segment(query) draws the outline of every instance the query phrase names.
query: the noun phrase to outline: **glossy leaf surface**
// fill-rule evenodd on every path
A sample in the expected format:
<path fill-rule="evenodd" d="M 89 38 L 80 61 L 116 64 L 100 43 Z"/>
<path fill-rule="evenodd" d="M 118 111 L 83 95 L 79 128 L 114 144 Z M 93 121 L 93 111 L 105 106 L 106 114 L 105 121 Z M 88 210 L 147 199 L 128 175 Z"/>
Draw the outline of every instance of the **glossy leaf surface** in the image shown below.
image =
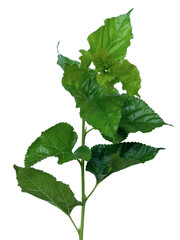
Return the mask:
<path fill-rule="evenodd" d="M 17 175 L 18 185 L 21 187 L 22 191 L 30 194 L 36 197 L 46 201 L 50 203 L 60 209 L 65 213 L 68 215 L 70 214 L 73 208 L 81 204 L 74 196 L 74 195 L 69 186 L 61 182 L 56 180 L 56 178 L 49 174 L 39 170 L 37 170 L 33 168 L 22 168 L 15 165 L 14 166 Z"/>
<path fill-rule="evenodd" d="M 133 38 L 132 29 L 130 21 L 130 14 L 132 10 L 125 14 L 121 15 L 117 17 L 110 18 L 105 20 L 105 24 L 102 26 L 96 31 L 91 34 L 88 38 L 88 39 L 90 46 L 90 52 L 92 55 L 96 52 L 101 49 L 104 49 L 114 56 L 117 60 L 121 60 L 125 57 L 127 49 L 128 48 L 130 44 L 130 40 Z"/>
<path fill-rule="evenodd" d="M 35 140 L 30 146 L 27 151 L 25 158 L 25 167 L 29 167 L 42 160 L 48 157 L 54 156 L 59 158 L 59 162 L 60 164 L 71 160 L 76 159 L 76 158 L 72 152 L 72 148 L 73 148 L 77 140 L 77 135 L 74 131 L 72 126 L 66 123 L 60 123 L 56 125 L 43 132 L 40 137 Z"/>
<path fill-rule="evenodd" d="M 122 109 L 122 115 L 119 126 L 123 130 L 128 133 L 132 132 L 134 133 L 138 131 L 140 131 L 144 133 L 149 132 L 158 127 L 160 127 L 166 124 L 160 116 L 156 113 L 142 100 L 133 96 L 123 95 L 121 96 L 124 97 L 124 103 Z"/>
<path fill-rule="evenodd" d="M 86 169 L 88 171 L 94 174 L 98 182 L 102 181 L 104 179 L 111 174 L 133 165 L 146 162 L 147 161 L 153 159 L 161 148 L 156 148 L 139 143 L 135 143 L 133 142 L 131 143 L 123 143 L 111 145 L 97 145 L 92 148 L 92 155 L 91 159 L 88 163 Z"/>

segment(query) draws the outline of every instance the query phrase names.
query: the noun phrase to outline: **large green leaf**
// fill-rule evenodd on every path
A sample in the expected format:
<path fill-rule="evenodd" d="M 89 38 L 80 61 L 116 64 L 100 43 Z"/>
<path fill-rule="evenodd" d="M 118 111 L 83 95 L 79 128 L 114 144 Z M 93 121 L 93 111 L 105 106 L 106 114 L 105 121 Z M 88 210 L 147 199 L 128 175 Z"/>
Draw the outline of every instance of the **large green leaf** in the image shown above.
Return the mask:
<path fill-rule="evenodd" d="M 144 133 L 149 132 L 158 127 L 160 127 L 166 124 L 160 116 L 156 113 L 142 100 L 133 96 L 124 95 L 121 96 L 124 97 L 124 103 L 122 109 L 122 115 L 119 126 L 122 129 L 127 133 L 140 131 Z"/>
<path fill-rule="evenodd" d="M 161 148 L 156 148 L 139 143 L 135 143 L 133 142 L 131 143 L 123 143 L 111 145 L 97 145 L 92 148 L 92 155 L 91 159 L 87 164 L 86 170 L 94 174 L 96 178 L 98 183 L 104 179 L 111 174 L 118 171 L 133 165 L 146 162 L 147 161 L 153 159 Z"/>
<path fill-rule="evenodd" d="M 108 137 L 113 138 L 114 138 L 119 126 L 119 122 L 121 117 L 121 113 L 122 103 L 123 105 L 122 99 L 120 95 L 108 95 L 106 96 L 98 97 L 91 99 L 87 97 L 83 96 L 81 96 L 81 102 L 79 98 L 80 115 L 83 119 L 87 121 L 88 124 L 92 125 L 94 129 L 98 129 L 101 133 Z"/>
<path fill-rule="evenodd" d="M 71 212 L 73 208 L 81 204 L 74 196 L 74 195 L 69 186 L 61 182 L 56 180 L 56 178 L 49 174 L 39 170 L 37 170 L 33 168 L 22 168 L 15 165 L 14 166 L 17 175 L 18 185 L 21 187 L 22 191 L 30 194 L 36 197 L 46 201 L 52 204 L 63 211 L 65 214 L 70 215 Z"/>
<path fill-rule="evenodd" d="M 80 68 L 76 65 L 66 65 L 62 83 L 66 90 L 68 90 L 74 97 L 76 101 L 76 106 L 80 108 L 80 116 L 96 129 L 97 129 L 103 134 L 109 137 L 113 138 L 116 133 L 117 132 L 121 115 L 121 107 L 123 103 L 121 96 L 117 94 L 119 92 L 114 88 L 109 91 L 103 87 L 98 84 L 95 77 L 95 72 L 92 70 L 85 70 Z"/>
<path fill-rule="evenodd" d="M 130 44 L 130 40 L 133 38 L 132 29 L 130 21 L 130 14 L 132 10 L 125 14 L 121 15 L 117 17 L 110 18 L 105 20 L 105 25 L 101 26 L 98 30 L 89 35 L 88 39 L 90 46 L 90 51 L 92 55 L 96 52 L 101 49 L 104 49 L 114 56 L 117 60 L 121 60 L 125 57 L 127 49 Z"/>
<path fill-rule="evenodd" d="M 30 146 L 27 151 L 25 158 L 25 167 L 29 167 L 42 160 L 48 157 L 54 156 L 59 158 L 59 163 L 63 163 L 77 158 L 75 156 L 72 152 L 72 149 L 74 146 L 77 140 L 77 135 L 74 131 L 72 126 L 66 123 L 60 123 L 56 125 L 43 132 L 40 137 L 35 140 Z"/>

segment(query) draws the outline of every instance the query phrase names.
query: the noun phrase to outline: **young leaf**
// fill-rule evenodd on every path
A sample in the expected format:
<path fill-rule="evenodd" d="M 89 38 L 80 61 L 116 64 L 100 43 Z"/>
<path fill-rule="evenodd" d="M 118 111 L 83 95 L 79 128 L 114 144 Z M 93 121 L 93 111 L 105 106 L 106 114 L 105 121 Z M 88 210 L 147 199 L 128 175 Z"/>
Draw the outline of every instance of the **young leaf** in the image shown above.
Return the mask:
<path fill-rule="evenodd" d="M 87 146 L 83 145 L 84 146 L 80 146 L 74 153 L 74 154 L 78 159 L 82 159 L 88 161 L 91 159 L 91 151 Z"/>
<path fill-rule="evenodd" d="M 70 215 L 71 212 L 73 208 L 81 204 L 74 196 L 74 195 L 69 186 L 61 182 L 56 180 L 56 178 L 49 174 L 39 170 L 37 170 L 33 168 L 27 168 L 29 169 L 19 167 L 15 165 L 14 164 L 14 169 L 16 170 L 18 185 L 21 187 L 22 191 L 30 194 L 36 197 L 46 201 L 50 203 L 63 211 L 65 214 Z"/>
<path fill-rule="evenodd" d="M 141 80 L 139 72 L 137 68 L 137 67 L 125 60 L 122 62 L 120 62 L 114 59 L 114 56 L 109 54 L 106 50 L 102 49 L 98 51 L 93 55 L 93 62 L 96 67 L 97 71 L 98 71 L 97 80 L 100 85 L 104 85 L 106 87 L 110 89 L 112 89 L 115 84 L 121 82 L 123 87 L 123 90 L 126 90 L 128 95 L 135 95 L 139 96 L 138 92 L 141 86 Z"/>
<path fill-rule="evenodd" d="M 68 161 L 75 159 L 76 159 L 75 155 L 72 153 L 72 149 L 74 146 L 77 140 L 77 135 L 74 131 L 72 126 L 66 123 L 60 123 L 56 125 L 43 132 L 40 137 L 35 140 L 30 146 L 27 151 L 25 158 L 25 167 L 29 167 L 42 160 L 48 157 L 54 156 L 59 158 L 59 163 L 61 164 Z"/>
<path fill-rule="evenodd" d="M 122 109 L 122 115 L 119 126 L 122 129 L 127 133 L 140 131 L 144 133 L 149 132 L 158 127 L 160 127 L 166 124 L 160 116 L 156 113 L 142 100 L 133 96 L 129 96 L 124 94 L 121 96 L 124 97 L 124 103 Z"/>
<path fill-rule="evenodd" d="M 90 65 L 92 62 L 92 54 L 91 56 L 90 52 L 84 50 L 80 50 L 80 53 L 83 55 L 79 58 L 81 61 L 81 63 L 80 68 L 84 69 L 88 69 Z"/>
<path fill-rule="evenodd" d="M 143 163 L 154 158 L 160 149 L 164 149 L 162 148 L 156 148 L 139 143 L 135 143 L 131 142 L 133 143 L 123 143 L 111 145 L 97 145 L 92 148 L 92 154 L 91 159 L 87 164 L 86 170 L 94 174 L 96 178 L 98 183 L 104 179 L 111 174 L 118 171 L 128 167 L 136 164 Z"/>
<path fill-rule="evenodd" d="M 123 89 L 124 90 L 126 90 L 128 95 L 133 96 L 131 95 L 135 95 L 139 96 L 138 92 L 141 86 L 141 79 L 139 73 L 139 72 L 136 66 L 130 63 L 129 61 L 125 60 L 124 60 L 120 67 L 119 66 L 117 77 L 114 82 L 114 84 L 120 82 L 122 83 Z"/>
<path fill-rule="evenodd" d="M 117 17 L 110 18 L 105 20 L 105 25 L 100 27 L 97 31 L 93 32 L 88 38 L 88 39 L 90 46 L 90 50 L 89 50 L 92 55 L 96 52 L 101 49 L 105 50 L 111 54 L 113 54 L 116 59 L 119 60 L 123 60 L 126 54 L 127 49 L 130 45 L 130 41 L 133 37 L 131 24 L 130 21 L 130 14 L 132 10 L 125 14 L 121 15 Z"/>
<path fill-rule="evenodd" d="M 79 66 L 80 64 L 78 61 L 72 60 L 67 57 L 64 56 L 60 54 L 58 55 L 58 59 L 57 63 L 64 71 L 66 64 L 72 65 L 75 64 Z"/>

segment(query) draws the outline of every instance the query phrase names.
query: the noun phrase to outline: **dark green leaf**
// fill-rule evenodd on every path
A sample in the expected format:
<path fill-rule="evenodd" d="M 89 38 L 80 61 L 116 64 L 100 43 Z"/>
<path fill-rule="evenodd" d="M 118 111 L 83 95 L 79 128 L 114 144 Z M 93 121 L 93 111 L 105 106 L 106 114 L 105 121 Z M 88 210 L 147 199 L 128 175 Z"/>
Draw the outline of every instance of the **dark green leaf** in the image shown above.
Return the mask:
<path fill-rule="evenodd" d="M 105 136 L 104 134 L 103 137 L 104 138 L 109 141 L 115 144 L 117 144 L 121 142 L 127 138 L 128 134 L 129 133 L 127 133 L 122 129 L 119 127 L 117 132 L 113 138 Z"/>
<path fill-rule="evenodd" d="M 66 123 L 60 123 L 56 125 L 43 132 L 40 137 L 35 140 L 28 149 L 25 158 L 25 167 L 29 167 L 42 160 L 48 157 L 54 156 L 59 158 L 59 163 L 63 163 L 71 160 L 76 159 L 76 158 L 72 152 L 72 148 L 73 148 L 77 140 L 77 135 L 74 131 L 72 126 Z"/>
<path fill-rule="evenodd" d="M 119 143 L 121 144 L 109 145 L 97 145 L 92 148 L 92 155 L 91 159 L 88 163 L 86 169 L 88 171 L 94 174 L 98 182 L 102 181 L 104 179 L 111 174 L 118 171 L 133 165 L 146 162 L 147 161 L 154 158 L 158 152 L 158 151 L 163 148 L 156 148 L 139 143 Z"/>
<path fill-rule="evenodd" d="M 88 161 L 90 160 L 91 156 L 91 151 L 88 147 L 84 145 L 85 146 L 81 146 L 74 152 L 75 156 L 79 159 L 82 159 Z"/>
<path fill-rule="evenodd" d="M 64 56 L 60 54 L 58 55 L 58 59 L 57 63 L 64 71 L 66 64 L 72 65 L 75 64 L 79 66 L 81 64 L 77 61 L 72 60 L 67 57 Z"/>
<path fill-rule="evenodd" d="M 166 124 L 160 116 L 156 113 L 142 100 L 133 96 L 124 95 L 121 96 L 124 97 L 124 104 L 122 108 L 122 116 L 121 118 L 119 127 L 125 131 L 127 133 L 140 131 L 144 133 L 149 132 L 158 127 L 160 127 Z"/>
<path fill-rule="evenodd" d="M 130 41 L 133 37 L 131 24 L 130 21 L 130 14 L 132 10 L 125 14 L 121 15 L 117 17 L 110 18 L 105 20 L 105 25 L 100 27 L 97 31 L 93 32 L 88 38 L 88 39 L 90 46 L 90 52 L 92 55 L 96 52 L 101 49 L 104 49 L 114 56 L 117 60 L 121 60 L 125 57 L 128 46 L 130 46 Z"/>
<path fill-rule="evenodd" d="M 74 195 L 69 186 L 61 182 L 56 180 L 56 178 L 49 174 L 39 170 L 37 170 L 33 168 L 27 168 L 29 169 L 19 167 L 15 165 L 14 166 L 17 175 L 18 185 L 21 187 L 22 191 L 30 194 L 36 197 L 46 201 L 52 204 L 63 211 L 65 214 L 69 215 L 74 207 L 81 205 L 81 202 L 77 201 Z"/>

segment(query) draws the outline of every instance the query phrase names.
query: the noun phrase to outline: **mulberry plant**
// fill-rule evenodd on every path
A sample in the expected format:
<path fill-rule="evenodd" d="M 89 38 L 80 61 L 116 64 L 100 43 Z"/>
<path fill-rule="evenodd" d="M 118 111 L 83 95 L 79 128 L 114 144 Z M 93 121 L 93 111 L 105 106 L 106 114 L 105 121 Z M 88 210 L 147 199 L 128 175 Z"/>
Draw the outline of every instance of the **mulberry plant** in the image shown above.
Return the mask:
<path fill-rule="evenodd" d="M 78 136 L 71 125 L 67 123 L 61 122 L 43 132 L 29 147 L 25 156 L 24 167 L 19 167 L 14 165 L 16 172 L 18 183 L 23 191 L 48 202 L 64 212 L 70 220 L 77 231 L 80 240 L 83 240 L 83 235 L 85 211 L 86 203 L 98 185 L 109 176 L 114 173 L 136 164 L 143 163 L 154 158 L 160 149 L 164 149 L 145 145 L 146 144 L 135 142 L 124 142 L 129 134 L 139 132 L 146 133 L 151 131 L 166 124 L 160 116 L 156 113 L 140 98 L 139 91 L 141 84 L 141 80 L 139 72 L 136 66 L 131 63 L 125 58 L 127 50 L 133 37 L 130 18 L 131 10 L 127 13 L 113 18 L 106 19 L 103 26 L 88 36 L 88 41 L 90 46 L 89 50 L 80 50 L 80 61 L 72 60 L 58 53 L 58 64 L 64 71 L 62 82 L 63 87 L 74 97 L 76 103 L 76 107 L 80 109 L 80 117 L 82 120 L 82 144 L 76 149 L 74 149 Z M 46 172 L 31 167 L 46 158 L 56 156 L 60 165 L 73 160 L 77 161 L 81 169 L 81 178 L 82 198 L 77 200 L 69 186 L 65 184 Z M 88 133 L 94 129 L 98 130 L 104 139 L 110 142 L 109 144 L 101 144 L 93 146 L 91 149 L 85 145 L 85 139 Z M 86 195 L 85 188 L 85 175 L 86 171 L 92 173 L 96 179 L 96 184 L 90 193 Z M 77 206 L 81 206 L 81 219 L 79 227 L 72 218 L 71 211 Z M 120 82 L 125 93 L 119 93 L 115 86 Z"/>

